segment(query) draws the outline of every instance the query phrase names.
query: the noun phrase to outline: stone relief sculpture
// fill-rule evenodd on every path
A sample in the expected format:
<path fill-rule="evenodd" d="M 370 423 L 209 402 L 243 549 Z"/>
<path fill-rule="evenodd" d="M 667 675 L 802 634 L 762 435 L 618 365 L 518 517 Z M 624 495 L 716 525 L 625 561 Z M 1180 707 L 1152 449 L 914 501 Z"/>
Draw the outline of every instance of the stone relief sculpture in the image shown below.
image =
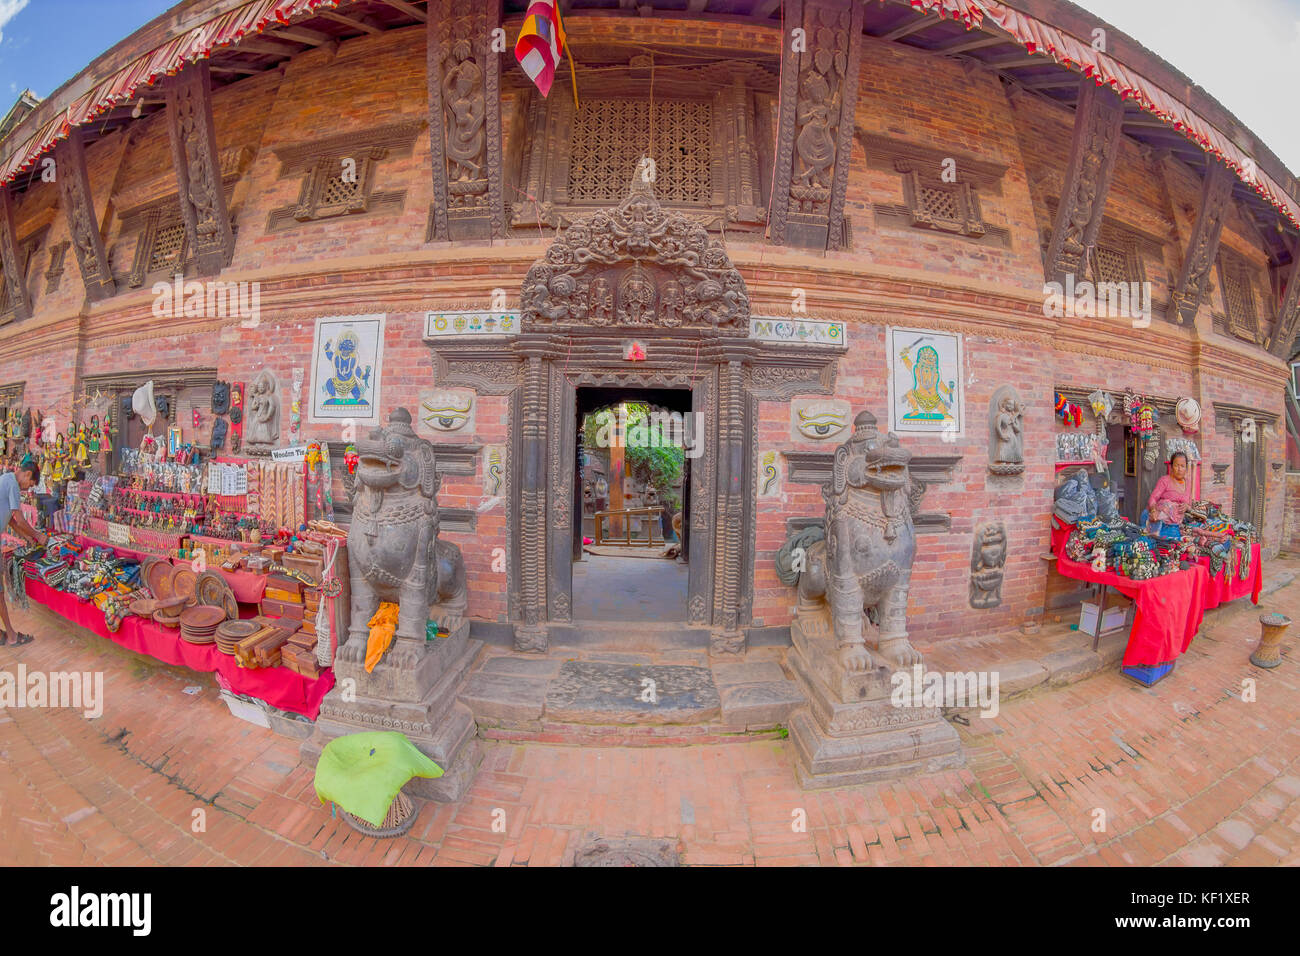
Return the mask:
<path fill-rule="evenodd" d="M 921 658 L 907 639 L 906 616 L 910 573 L 915 550 L 915 535 L 912 518 L 920 499 L 913 486 L 922 484 L 911 477 L 908 466 L 911 456 L 893 433 L 881 437 L 873 414 L 864 410 L 855 417 L 853 435 L 836 449 L 831 482 L 823 487 L 826 510 L 824 530 L 809 529 L 791 538 L 777 553 L 778 574 L 784 583 L 798 586 L 798 617 L 814 618 L 823 607 L 828 608 L 841 665 L 850 672 L 867 672 L 877 666 L 867 647 L 867 623 L 872 624 L 871 644 L 890 666 L 900 668 L 919 663 Z"/>
<path fill-rule="evenodd" d="M 280 408 L 279 385 L 276 376 L 268 369 L 263 369 L 253 380 L 249 388 L 243 440 L 243 446 L 246 453 L 255 455 L 268 454 L 280 439 Z"/>
<path fill-rule="evenodd" d="M 996 390 L 990 400 L 989 413 L 990 439 L 990 458 L 989 471 L 996 475 L 1017 475 L 1023 473 L 1025 467 L 1023 451 L 1023 418 L 1025 406 L 1012 386 L 1006 385 Z"/>
<path fill-rule="evenodd" d="M 977 609 L 989 609 L 998 607 L 1001 603 L 1001 592 L 1008 549 L 1007 533 L 1002 521 L 983 525 L 977 529 L 972 547 L 970 590 L 970 607 Z"/>
<path fill-rule="evenodd" d="M 351 592 L 351 614 L 348 643 L 340 650 L 340 659 L 354 663 L 364 661 L 369 633 L 368 623 L 383 601 L 398 604 L 396 638 L 425 643 L 431 604 L 440 604 L 435 616 L 440 627 L 454 632 L 463 620 L 468 596 L 463 558 L 457 545 L 438 540 L 439 520 L 436 493 L 440 485 L 434 444 L 415 435 L 408 409 L 398 407 L 390 415 L 389 426 L 372 430 L 370 438 L 359 440 L 352 522 L 348 535 L 348 556 Z"/>

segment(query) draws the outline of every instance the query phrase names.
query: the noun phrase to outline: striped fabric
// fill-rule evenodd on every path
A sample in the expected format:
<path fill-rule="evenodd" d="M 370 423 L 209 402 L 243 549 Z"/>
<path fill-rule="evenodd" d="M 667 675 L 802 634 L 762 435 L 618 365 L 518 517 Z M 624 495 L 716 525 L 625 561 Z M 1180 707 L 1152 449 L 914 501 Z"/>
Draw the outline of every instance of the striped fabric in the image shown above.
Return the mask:
<path fill-rule="evenodd" d="M 565 51 L 565 37 L 557 0 L 534 0 L 528 7 L 526 18 L 516 43 L 515 56 L 521 67 L 545 98 L 549 93 L 556 70 Z"/>

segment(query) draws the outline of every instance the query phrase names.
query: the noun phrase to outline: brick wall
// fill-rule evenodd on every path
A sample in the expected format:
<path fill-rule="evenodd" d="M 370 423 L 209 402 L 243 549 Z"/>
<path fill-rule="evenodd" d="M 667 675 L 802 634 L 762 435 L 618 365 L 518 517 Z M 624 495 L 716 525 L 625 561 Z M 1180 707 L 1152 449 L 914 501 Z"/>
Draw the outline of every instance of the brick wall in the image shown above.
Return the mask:
<path fill-rule="evenodd" d="M 1157 321 L 1149 331 L 1110 321 L 1043 317 L 1041 232 L 1052 225 L 1047 200 L 1060 194 L 1073 114 L 1029 94 L 1007 94 L 996 77 L 896 44 L 865 38 L 846 211 L 853 221 L 853 250 L 820 256 L 732 237 L 727 245 L 749 285 L 755 313 L 787 313 L 793 287 L 807 290 L 810 313 L 847 321 L 851 347 L 839 362 L 835 395 L 887 422 L 885 328 L 893 325 L 963 332 L 966 418 L 956 443 L 908 437 L 905 444 L 917 455 L 961 455 L 951 482 L 929 488 L 922 508 L 951 514 L 951 532 L 919 536 L 910 607 L 911 630 L 931 640 L 1018 625 L 1073 588 L 1044 563 L 1055 474 L 1053 392 L 1060 385 L 1104 386 L 1118 398 L 1126 388 L 1165 398 L 1194 395 L 1205 410 L 1202 441 L 1207 496 L 1231 504 L 1232 470 L 1225 486 L 1211 486 L 1210 462 L 1232 463 L 1232 434 L 1215 421 L 1216 400 L 1281 415 L 1282 368 L 1255 348 L 1214 332 L 1211 313 L 1223 310 L 1217 280 L 1192 329 Z M 431 186 L 427 129 L 418 133 L 412 155 L 383 160 L 377 189 L 407 191 L 400 210 L 300 224 L 268 235 L 269 213 L 296 200 L 301 179 L 279 179 L 278 147 L 396 122 L 426 121 L 424 28 L 411 28 L 303 53 L 278 71 L 234 84 L 214 95 L 214 119 L 220 150 L 245 147 L 252 156 L 230 204 L 238 231 L 234 261 L 224 277 L 261 281 L 263 315 L 256 329 L 229 321 L 157 319 L 148 289 L 127 290 L 93 307 L 83 307 L 84 289 L 71 251 L 57 292 L 32 277 L 37 315 L 20 326 L 0 328 L 0 384 L 25 380 L 28 406 L 70 410 L 80 376 L 110 371 L 215 366 L 222 379 L 248 382 L 264 367 L 279 376 L 286 435 L 293 369 L 307 365 L 317 316 L 386 312 L 383 413 L 400 404 L 416 411 L 420 391 L 437 384 L 422 336 L 423 310 L 486 302 L 491 288 L 506 287 L 513 303 L 528 264 L 544 253 L 546 243 L 524 232 L 498 244 L 424 244 Z M 881 223 L 873 207 L 903 202 L 899 174 L 867 168 L 861 135 L 879 135 L 1007 166 L 999 188 L 979 194 L 984 219 L 1010 236 L 1006 246 Z M 1106 214 L 1162 241 L 1143 261 L 1158 300 L 1169 296 L 1200 200 L 1200 182 L 1185 166 L 1123 142 Z M 161 115 L 104 138 L 87 151 L 92 190 L 115 268 L 128 271 L 135 247 L 116 214 L 175 189 L 166 125 Z M 446 533 L 466 554 L 473 618 L 500 621 L 506 616 L 506 575 L 492 566 L 510 548 L 503 500 L 491 500 L 482 453 L 472 476 L 448 476 L 439 494 L 442 506 L 478 511 L 474 533 Z M 820 489 L 782 478 L 779 497 L 758 508 L 753 614 L 757 626 L 787 624 L 795 596 L 775 578 L 771 558 L 785 539 L 786 517 L 821 513 Z M 655 18 L 638 22 L 637 41 L 727 55 L 779 55 L 776 31 L 747 24 Z M 988 404 L 993 391 L 1012 383 L 1025 403 L 1025 475 L 1007 480 L 988 473 Z M 989 520 L 1006 523 L 1010 545 L 1000 608 L 973 611 L 968 604 L 971 548 L 977 526 Z M 18 204 L 19 236 L 48 223 L 50 238 L 31 268 L 43 275 L 49 245 L 68 238 L 55 184 L 35 183 Z M 479 395 L 474 428 L 438 440 L 506 446 L 510 399 Z M 759 405 L 758 449 L 811 450 L 817 444 L 790 440 L 788 402 L 763 401 Z M 1270 554 L 1298 534 L 1284 516 L 1289 478 L 1269 467 L 1265 542 Z M 627 42 L 627 21 L 574 15 L 567 24 L 574 43 Z M 1263 266 L 1259 243 L 1243 216 L 1231 215 L 1223 242 Z M 507 150 L 521 100 L 506 88 L 502 116 Z M 338 426 L 311 424 L 304 413 L 302 438 L 339 440 Z M 1264 434 L 1269 463 L 1282 457 L 1281 435 Z M 1263 281 L 1257 291 L 1268 310 L 1276 308 Z M 506 202 L 519 198 L 507 181 Z"/>

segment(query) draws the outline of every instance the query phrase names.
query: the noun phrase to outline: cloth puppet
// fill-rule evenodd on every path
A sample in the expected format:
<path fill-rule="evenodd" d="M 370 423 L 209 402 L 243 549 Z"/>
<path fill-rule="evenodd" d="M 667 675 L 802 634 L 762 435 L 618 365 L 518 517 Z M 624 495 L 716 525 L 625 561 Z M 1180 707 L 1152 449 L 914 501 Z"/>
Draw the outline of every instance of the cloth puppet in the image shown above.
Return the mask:
<path fill-rule="evenodd" d="M 87 441 L 87 446 L 89 454 L 93 456 L 98 455 L 101 449 L 101 443 L 103 432 L 103 428 L 100 423 L 97 415 L 92 417 L 86 437 Z"/>

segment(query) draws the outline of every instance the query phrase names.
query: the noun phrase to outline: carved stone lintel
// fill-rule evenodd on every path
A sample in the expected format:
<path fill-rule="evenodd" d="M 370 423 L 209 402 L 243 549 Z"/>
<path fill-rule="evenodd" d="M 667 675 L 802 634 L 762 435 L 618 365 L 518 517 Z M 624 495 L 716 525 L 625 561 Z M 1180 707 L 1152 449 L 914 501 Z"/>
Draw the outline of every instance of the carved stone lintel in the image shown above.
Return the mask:
<path fill-rule="evenodd" d="M 1093 246 L 1102 223 L 1107 196 L 1114 170 L 1124 113 L 1123 102 L 1113 91 L 1085 77 L 1081 81 L 1072 145 L 1062 193 L 1046 258 L 1047 281 L 1064 283 L 1070 273 L 1081 279 L 1087 269 L 1085 255 Z"/>
<path fill-rule="evenodd" d="M 61 199 L 68 224 L 71 242 L 79 267 L 88 299 L 96 301 L 113 295 L 116 290 L 105 251 L 87 172 L 82 134 L 78 128 L 56 147 L 56 162 Z"/>
<path fill-rule="evenodd" d="M 19 258 L 19 252 L 12 210 L 12 199 L 8 186 L 0 185 L 0 265 L 3 269 L 6 287 L 16 316 L 20 320 L 31 315 L 32 307 L 29 293 L 26 287 L 23 265 Z"/>
<path fill-rule="evenodd" d="M 797 53 L 788 36 L 783 42 L 782 63 L 783 76 L 770 237 L 772 242 L 819 249 L 839 249 L 843 239 L 843 210 L 852 140 L 862 31 L 863 6 L 851 0 L 790 0 L 785 7 L 785 22 L 806 32 L 806 46 Z"/>
<path fill-rule="evenodd" d="M 212 116 L 209 64 L 204 60 L 188 66 L 167 81 L 166 90 L 168 123 L 181 210 L 189 253 L 200 275 L 215 274 L 228 265 L 233 255 L 234 241 L 221 180 L 220 165 Z"/>
<path fill-rule="evenodd" d="M 1170 307 L 1171 316 L 1181 325 L 1193 322 L 1199 308 L 1213 264 L 1216 260 L 1223 223 L 1230 199 L 1235 176 L 1223 163 L 1209 156 L 1207 160 L 1208 171 L 1204 183 L 1200 208 L 1175 290 L 1171 296 Z"/>

